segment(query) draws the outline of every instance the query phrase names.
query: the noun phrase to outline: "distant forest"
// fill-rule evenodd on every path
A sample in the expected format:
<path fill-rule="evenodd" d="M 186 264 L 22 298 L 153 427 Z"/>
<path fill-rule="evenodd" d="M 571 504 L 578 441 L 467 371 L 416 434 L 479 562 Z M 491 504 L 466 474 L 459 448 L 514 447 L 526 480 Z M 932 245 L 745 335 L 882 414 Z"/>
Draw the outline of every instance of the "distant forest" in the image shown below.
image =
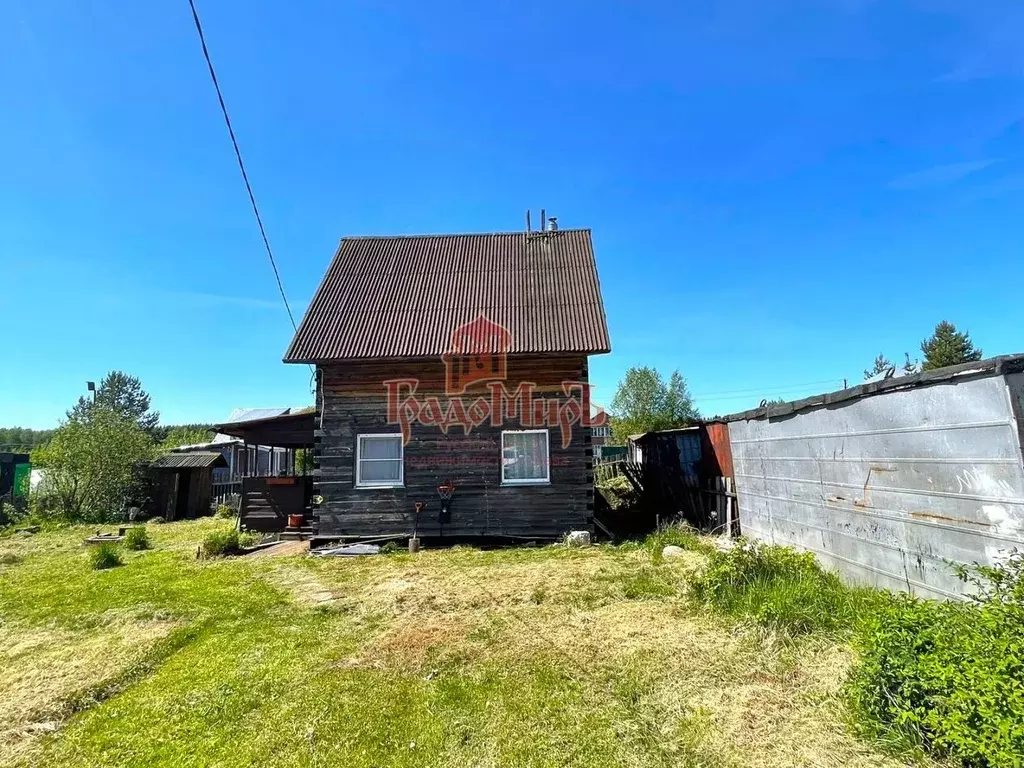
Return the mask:
<path fill-rule="evenodd" d="M 55 429 L 41 430 L 19 427 L 0 427 L 0 452 L 23 453 L 29 453 L 33 449 L 46 443 L 54 433 Z M 191 430 L 208 432 L 206 439 L 212 439 L 213 431 L 211 424 L 188 424 L 186 425 L 159 425 L 153 428 L 152 432 L 155 442 L 161 443 L 165 441 L 170 433 L 175 430 Z"/>
<path fill-rule="evenodd" d="M 0 427 L 0 452 L 27 453 L 34 448 L 47 442 L 55 430 L 37 430 L 20 427 Z"/>

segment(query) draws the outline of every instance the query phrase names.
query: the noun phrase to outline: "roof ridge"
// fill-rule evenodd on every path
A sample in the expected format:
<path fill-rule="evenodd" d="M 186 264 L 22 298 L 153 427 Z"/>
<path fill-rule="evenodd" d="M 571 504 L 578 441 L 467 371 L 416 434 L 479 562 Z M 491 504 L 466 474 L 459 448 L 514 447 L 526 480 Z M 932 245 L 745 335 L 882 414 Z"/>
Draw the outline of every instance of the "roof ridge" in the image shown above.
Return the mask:
<path fill-rule="evenodd" d="M 562 233 L 592 232 L 592 228 L 586 227 L 578 228 L 562 228 L 552 231 L 544 231 L 536 230 L 528 233 L 524 230 L 510 231 L 484 232 L 427 233 L 407 234 L 359 235 L 344 235 L 340 240 L 376 240 L 399 239 L 432 238 L 465 237 L 477 237 L 527 235 L 556 235 Z"/>

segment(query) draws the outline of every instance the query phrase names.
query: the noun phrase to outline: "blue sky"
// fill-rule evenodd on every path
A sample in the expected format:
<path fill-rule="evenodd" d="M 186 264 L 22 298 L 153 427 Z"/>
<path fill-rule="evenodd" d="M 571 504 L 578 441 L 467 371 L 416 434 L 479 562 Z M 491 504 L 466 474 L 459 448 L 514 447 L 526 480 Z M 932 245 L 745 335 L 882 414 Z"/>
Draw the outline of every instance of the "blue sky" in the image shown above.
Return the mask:
<path fill-rule="evenodd" d="M 857 380 L 879 351 L 902 360 L 943 317 L 968 330 L 987 355 L 1024 351 L 1024 258 L 1024 4 L 1012 0 L 621 2 L 292 2 L 200 0 L 200 13 L 289 296 L 301 315 L 342 235 L 516 230 L 527 207 L 546 207 L 565 226 L 592 226 L 614 352 L 591 361 L 596 400 L 609 402 L 624 370 L 635 363 L 682 371 L 705 414 L 743 410 L 765 397 L 795 398 Z M 90 380 L 115 367 L 139 375 L 168 422 L 220 420 L 233 408 L 309 403 L 309 369 L 279 363 L 291 335 L 234 161 L 184 0 L 161 3 L 12 0 L 0 10 L 0 300 L 7 344 L 0 361 L 0 425 L 53 426 Z"/>

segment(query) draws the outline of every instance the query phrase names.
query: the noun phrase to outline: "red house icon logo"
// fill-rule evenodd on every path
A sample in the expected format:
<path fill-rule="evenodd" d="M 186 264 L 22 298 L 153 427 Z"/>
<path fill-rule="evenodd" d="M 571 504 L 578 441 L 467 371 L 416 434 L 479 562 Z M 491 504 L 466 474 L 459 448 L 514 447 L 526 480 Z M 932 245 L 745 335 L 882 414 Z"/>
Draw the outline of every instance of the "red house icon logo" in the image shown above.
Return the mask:
<path fill-rule="evenodd" d="M 511 335 L 507 329 L 481 314 L 477 318 L 456 328 L 452 333 L 450 351 L 441 356 L 446 368 L 446 394 L 459 395 L 475 383 L 507 379 L 507 354 L 511 345 Z"/>

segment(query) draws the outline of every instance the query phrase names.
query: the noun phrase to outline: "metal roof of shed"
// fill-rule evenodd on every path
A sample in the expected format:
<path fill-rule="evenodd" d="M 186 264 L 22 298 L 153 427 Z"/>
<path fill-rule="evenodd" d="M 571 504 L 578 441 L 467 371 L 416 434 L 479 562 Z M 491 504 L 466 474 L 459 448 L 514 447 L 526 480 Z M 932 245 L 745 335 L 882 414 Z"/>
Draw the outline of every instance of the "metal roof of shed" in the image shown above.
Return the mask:
<path fill-rule="evenodd" d="M 227 461 L 220 452 L 191 452 L 187 453 L 167 453 L 160 456 L 149 465 L 158 469 L 180 469 L 199 468 L 228 467 Z"/>

